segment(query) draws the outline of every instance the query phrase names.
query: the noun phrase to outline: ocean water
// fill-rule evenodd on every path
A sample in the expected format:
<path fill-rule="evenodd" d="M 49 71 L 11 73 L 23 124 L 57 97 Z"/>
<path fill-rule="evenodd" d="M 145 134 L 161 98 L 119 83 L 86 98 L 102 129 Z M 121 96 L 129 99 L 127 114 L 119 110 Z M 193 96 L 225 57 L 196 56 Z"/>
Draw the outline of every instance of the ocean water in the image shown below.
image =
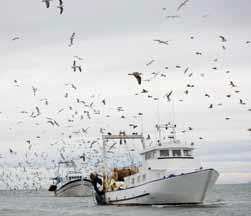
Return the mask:
<path fill-rule="evenodd" d="M 93 197 L 85 198 L 69 198 L 55 197 L 47 191 L 0 191 L 0 216 L 55 216 L 64 216 L 68 215 L 73 216 L 90 216 L 94 215 L 105 216 L 113 215 L 124 216 L 148 216 L 152 215 L 157 216 L 165 216 L 163 215 L 172 216 L 251 216 L 251 184 L 244 184 L 240 185 L 216 185 L 212 191 L 208 193 L 204 204 L 200 205 L 186 206 L 97 206 Z"/>

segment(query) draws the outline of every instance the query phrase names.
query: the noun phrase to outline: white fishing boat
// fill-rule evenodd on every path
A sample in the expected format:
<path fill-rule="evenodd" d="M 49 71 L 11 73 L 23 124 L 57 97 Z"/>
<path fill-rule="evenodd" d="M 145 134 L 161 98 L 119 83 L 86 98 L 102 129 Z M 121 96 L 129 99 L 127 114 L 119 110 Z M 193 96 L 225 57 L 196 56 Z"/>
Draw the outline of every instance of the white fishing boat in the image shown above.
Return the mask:
<path fill-rule="evenodd" d="M 71 161 L 60 161 L 58 164 L 58 174 L 56 177 L 52 178 L 53 184 L 49 187 L 48 191 L 54 192 L 55 196 L 72 197 L 82 197 L 89 196 L 93 195 L 93 189 L 92 184 L 89 179 L 83 176 L 81 172 L 77 170 L 77 166 L 73 160 L 69 160 Z"/>
<path fill-rule="evenodd" d="M 171 135 L 169 135 L 167 141 L 162 141 L 161 136 L 154 146 L 145 148 L 144 137 L 141 135 L 127 135 L 123 132 L 118 135 L 103 135 L 104 159 L 106 156 L 106 146 L 108 141 L 116 139 L 120 140 L 133 139 L 140 139 L 143 145 L 143 150 L 141 153 L 144 159 L 143 163 L 139 166 L 127 168 L 115 168 L 109 173 L 107 168 L 105 169 L 102 181 L 96 174 L 91 175 L 96 192 L 96 198 L 98 203 L 103 204 L 128 205 L 150 205 L 181 204 L 198 204 L 203 203 L 207 192 L 215 183 L 219 174 L 214 168 L 203 168 L 201 164 L 193 155 L 193 145 L 184 143 L 176 139 L 175 126 L 167 125 L 156 125 L 160 135 L 163 128 L 167 129 L 172 128 Z M 102 191 L 97 188 L 98 183 L 102 185 Z"/>

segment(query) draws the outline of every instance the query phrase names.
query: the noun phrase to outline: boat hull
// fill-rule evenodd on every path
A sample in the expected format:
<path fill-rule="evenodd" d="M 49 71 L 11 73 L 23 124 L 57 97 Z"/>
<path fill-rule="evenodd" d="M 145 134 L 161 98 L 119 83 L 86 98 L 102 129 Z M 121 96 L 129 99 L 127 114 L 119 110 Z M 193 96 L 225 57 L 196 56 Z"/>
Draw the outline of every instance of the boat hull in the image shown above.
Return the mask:
<path fill-rule="evenodd" d="M 87 181 L 80 180 L 76 180 L 67 183 L 63 185 L 57 189 L 55 191 L 55 196 L 62 197 L 81 197 L 92 196 L 93 194 L 93 188 L 91 183 Z"/>
<path fill-rule="evenodd" d="M 213 186 L 217 179 L 219 175 L 217 171 L 213 169 L 202 170 L 178 175 L 174 175 L 167 177 L 160 178 L 134 187 L 114 191 L 110 191 L 105 193 L 105 204 L 126 205 L 150 205 L 181 204 L 198 204 L 203 202 L 206 194 L 209 189 Z"/>

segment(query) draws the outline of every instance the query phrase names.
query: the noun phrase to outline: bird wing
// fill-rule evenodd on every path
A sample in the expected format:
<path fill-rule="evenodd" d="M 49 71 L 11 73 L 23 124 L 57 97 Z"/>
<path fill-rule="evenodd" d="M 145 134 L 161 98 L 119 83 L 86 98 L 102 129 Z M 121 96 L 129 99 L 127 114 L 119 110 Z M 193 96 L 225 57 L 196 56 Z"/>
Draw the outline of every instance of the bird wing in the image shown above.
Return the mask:
<path fill-rule="evenodd" d="M 50 1 L 49 0 L 45 0 L 46 8 L 49 8 L 50 6 Z"/>
<path fill-rule="evenodd" d="M 166 95 L 169 100 L 170 98 L 170 97 L 173 92 L 174 91 L 171 91 Z"/>
<path fill-rule="evenodd" d="M 64 9 L 63 8 L 61 5 L 60 10 L 60 16 L 62 14 Z"/>
<path fill-rule="evenodd" d="M 189 68 L 190 67 L 187 67 L 184 72 L 184 74 L 188 72 Z"/>
<path fill-rule="evenodd" d="M 134 76 L 137 80 L 138 84 L 141 85 L 142 78 L 141 77 L 139 74 L 134 74 Z"/>
<path fill-rule="evenodd" d="M 219 37 L 220 37 L 223 43 L 224 41 L 225 43 L 226 39 L 224 36 L 220 35 Z"/>
<path fill-rule="evenodd" d="M 72 88 L 76 90 L 78 88 L 73 84 L 71 84 Z"/>
<path fill-rule="evenodd" d="M 185 4 L 190 0 L 186 0 L 180 4 L 177 9 L 178 12 L 184 5 L 185 7 Z"/>

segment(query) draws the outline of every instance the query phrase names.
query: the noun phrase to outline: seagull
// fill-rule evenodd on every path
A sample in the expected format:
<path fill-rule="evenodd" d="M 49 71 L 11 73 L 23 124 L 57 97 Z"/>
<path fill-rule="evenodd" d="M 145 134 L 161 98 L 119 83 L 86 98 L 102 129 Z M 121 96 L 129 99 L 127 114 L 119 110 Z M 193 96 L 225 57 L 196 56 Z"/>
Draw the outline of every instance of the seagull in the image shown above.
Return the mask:
<path fill-rule="evenodd" d="M 37 112 L 37 115 L 38 117 L 41 113 L 39 107 L 36 106 L 35 108 Z"/>
<path fill-rule="evenodd" d="M 170 97 L 173 92 L 174 91 L 170 91 L 169 93 L 165 95 L 167 98 L 168 102 L 171 101 Z"/>
<path fill-rule="evenodd" d="M 70 38 L 70 44 L 68 45 L 69 47 L 73 45 L 73 43 L 75 36 L 75 32 L 73 32 Z"/>
<path fill-rule="evenodd" d="M 184 1 L 178 6 L 177 11 L 178 11 L 187 4 L 189 0 L 186 0 Z"/>
<path fill-rule="evenodd" d="M 13 40 L 11 41 L 19 40 L 21 38 L 19 37 L 15 37 L 11 39 Z"/>
<path fill-rule="evenodd" d="M 71 87 L 76 90 L 78 88 L 73 84 L 71 84 Z"/>
<path fill-rule="evenodd" d="M 221 35 L 219 36 L 222 42 L 226 42 L 227 41 L 225 37 Z"/>
<path fill-rule="evenodd" d="M 152 60 L 150 61 L 145 65 L 147 66 L 151 65 L 155 60 Z"/>
<path fill-rule="evenodd" d="M 188 66 L 184 71 L 184 75 L 185 74 L 188 72 L 189 68 Z"/>
<path fill-rule="evenodd" d="M 246 103 L 241 99 L 239 100 L 241 105 L 245 105 Z"/>
<path fill-rule="evenodd" d="M 106 104 L 106 102 L 104 98 L 102 101 L 102 102 L 105 106 Z"/>
<path fill-rule="evenodd" d="M 51 0 L 42 0 L 42 2 L 45 2 L 46 6 L 46 8 L 49 8 L 50 6 L 50 1 L 53 1 Z"/>
<path fill-rule="evenodd" d="M 175 18 L 179 18 L 181 16 L 175 15 L 169 15 L 164 18 L 170 19 L 170 18 L 174 19 Z"/>
<path fill-rule="evenodd" d="M 77 69 L 76 62 L 74 59 L 73 63 L 72 68 L 75 73 L 76 71 L 76 67 Z"/>
<path fill-rule="evenodd" d="M 82 67 L 80 65 L 78 66 L 77 67 L 80 73 L 81 71 L 82 73 Z"/>
<path fill-rule="evenodd" d="M 63 2 L 62 0 L 59 0 L 59 6 L 56 7 L 60 9 L 60 16 L 62 14 L 64 9 Z"/>
<path fill-rule="evenodd" d="M 231 88 L 232 87 L 238 87 L 232 82 L 234 81 L 230 81 Z"/>
<path fill-rule="evenodd" d="M 78 56 L 75 56 L 73 57 L 79 60 L 83 60 L 83 58 Z"/>
<path fill-rule="evenodd" d="M 149 92 L 145 89 L 143 89 L 141 93 L 147 93 Z"/>
<path fill-rule="evenodd" d="M 82 133 L 87 134 L 87 130 L 90 128 L 88 126 L 86 129 L 82 128 Z"/>
<path fill-rule="evenodd" d="M 58 114 L 62 112 L 63 110 L 64 112 L 64 108 L 62 108 L 56 113 Z"/>
<path fill-rule="evenodd" d="M 139 85 L 141 85 L 141 79 L 142 81 L 141 75 L 143 74 L 138 72 L 134 72 L 127 75 L 132 75 L 136 78 Z"/>
<path fill-rule="evenodd" d="M 212 109 L 213 108 L 213 104 L 210 104 L 209 108 Z"/>
<path fill-rule="evenodd" d="M 61 152 L 60 155 L 63 160 L 65 160 L 65 158 L 63 154 Z"/>
<path fill-rule="evenodd" d="M 124 111 L 123 107 L 117 107 L 117 111 L 121 112 Z"/>
<path fill-rule="evenodd" d="M 134 129 L 138 127 L 139 126 L 134 124 L 130 124 L 128 125 Z"/>
<path fill-rule="evenodd" d="M 36 93 L 38 89 L 36 87 L 32 86 L 32 88 L 34 96 L 36 96 Z"/>
<path fill-rule="evenodd" d="M 169 43 L 168 39 L 167 41 L 156 39 L 152 40 L 155 41 L 159 43 L 160 44 L 164 44 L 168 45 L 168 41 Z"/>

